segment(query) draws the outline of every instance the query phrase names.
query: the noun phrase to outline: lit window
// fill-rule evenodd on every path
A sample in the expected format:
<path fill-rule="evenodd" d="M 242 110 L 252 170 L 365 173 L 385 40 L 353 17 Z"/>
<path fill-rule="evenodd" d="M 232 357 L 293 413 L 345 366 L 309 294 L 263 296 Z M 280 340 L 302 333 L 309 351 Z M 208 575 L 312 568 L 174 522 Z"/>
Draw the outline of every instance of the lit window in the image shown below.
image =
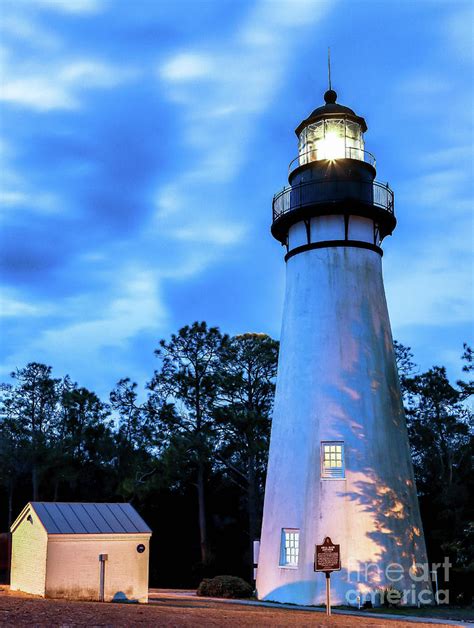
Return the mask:
<path fill-rule="evenodd" d="M 340 442 L 321 442 L 321 477 L 326 479 L 345 478 L 344 446 L 344 443 Z"/>
<path fill-rule="evenodd" d="M 297 567 L 299 554 L 299 529 L 282 529 L 281 542 L 281 547 L 280 566 L 287 567 Z"/>

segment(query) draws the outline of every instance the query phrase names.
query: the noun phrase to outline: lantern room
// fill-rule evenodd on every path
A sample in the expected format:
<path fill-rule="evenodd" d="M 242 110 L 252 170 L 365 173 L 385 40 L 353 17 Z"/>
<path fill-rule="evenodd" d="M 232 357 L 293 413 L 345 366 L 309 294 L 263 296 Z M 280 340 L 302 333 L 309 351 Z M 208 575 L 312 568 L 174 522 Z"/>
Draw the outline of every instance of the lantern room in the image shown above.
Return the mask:
<path fill-rule="evenodd" d="M 375 167 L 375 158 L 365 151 L 364 136 L 367 126 L 364 119 L 356 115 L 352 109 L 336 103 L 337 95 L 335 91 L 331 89 L 325 93 L 324 98 L 326 104 L 314 110 L 308 118 L 302 122 L 296 130 L 299 142 L 298 147 L 298 157 L 291 163 L 291 169 L 313 162 L 323 160 L 351 159 L 368 162 Z"/>

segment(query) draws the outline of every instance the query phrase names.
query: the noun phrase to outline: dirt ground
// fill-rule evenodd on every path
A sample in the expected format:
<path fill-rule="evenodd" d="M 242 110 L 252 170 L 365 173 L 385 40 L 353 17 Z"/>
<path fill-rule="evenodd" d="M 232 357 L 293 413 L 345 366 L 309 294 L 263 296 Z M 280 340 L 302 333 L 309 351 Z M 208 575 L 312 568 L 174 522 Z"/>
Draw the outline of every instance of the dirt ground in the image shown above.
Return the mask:
<path fill-rule="evenodd" d="M 291 626 L 319 628 L 331 627 L 344 628 L 404 628 L 408 626 L 412 628 L 433 628 L 433 624 L 411 622 L 338 615 L 327 618 L 322 614 L 309 611 L 278 609 L 231 604 L 202 598 L 180 598 L 164 591 L 151 593 L 149 605 L 127 604 L 105 604 L 90 602 L 73 602 L 61 600 L 48 600 L 0 591 L 0 626 L 46 626 L 50 627 L 97 626 L 148 626 L 199 627 L 244 626 L 248 627 L 265 626 Z M 437 624 L 438 627 L 450 624 Z"/>

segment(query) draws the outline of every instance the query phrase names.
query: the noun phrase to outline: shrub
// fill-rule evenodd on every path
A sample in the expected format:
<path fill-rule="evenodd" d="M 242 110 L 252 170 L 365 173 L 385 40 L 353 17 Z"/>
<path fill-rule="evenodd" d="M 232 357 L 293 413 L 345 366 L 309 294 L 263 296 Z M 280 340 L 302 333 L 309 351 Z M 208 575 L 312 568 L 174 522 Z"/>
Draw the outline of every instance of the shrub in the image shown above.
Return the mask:
<path fill-rule="evenodd" d="M 223 575 L 210 578 L 203 579 L 197 590 L 197 596 L 231 598 L 247 598 L 251 596 L 253 592 L 252 586 L 242 579 L 234 576 Z"/>

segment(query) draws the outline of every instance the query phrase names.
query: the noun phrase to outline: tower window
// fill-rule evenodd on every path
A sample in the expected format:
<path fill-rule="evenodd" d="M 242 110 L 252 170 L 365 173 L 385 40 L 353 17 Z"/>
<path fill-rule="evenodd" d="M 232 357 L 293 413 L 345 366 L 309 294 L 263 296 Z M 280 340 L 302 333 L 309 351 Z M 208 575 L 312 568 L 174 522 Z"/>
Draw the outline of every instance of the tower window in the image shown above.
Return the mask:
<path fill-rule="evenodd" d="M 295 568 L 298 566 L 299 550 L 299 529 L 282 529 L 281 540 L 280 562 L 280 566 Z"/>
<path fill-rule="evenodd" d="M 345 477 L 344 442 L 321 442 L 321 477 L 324 479 L 340 479 Z"/>

